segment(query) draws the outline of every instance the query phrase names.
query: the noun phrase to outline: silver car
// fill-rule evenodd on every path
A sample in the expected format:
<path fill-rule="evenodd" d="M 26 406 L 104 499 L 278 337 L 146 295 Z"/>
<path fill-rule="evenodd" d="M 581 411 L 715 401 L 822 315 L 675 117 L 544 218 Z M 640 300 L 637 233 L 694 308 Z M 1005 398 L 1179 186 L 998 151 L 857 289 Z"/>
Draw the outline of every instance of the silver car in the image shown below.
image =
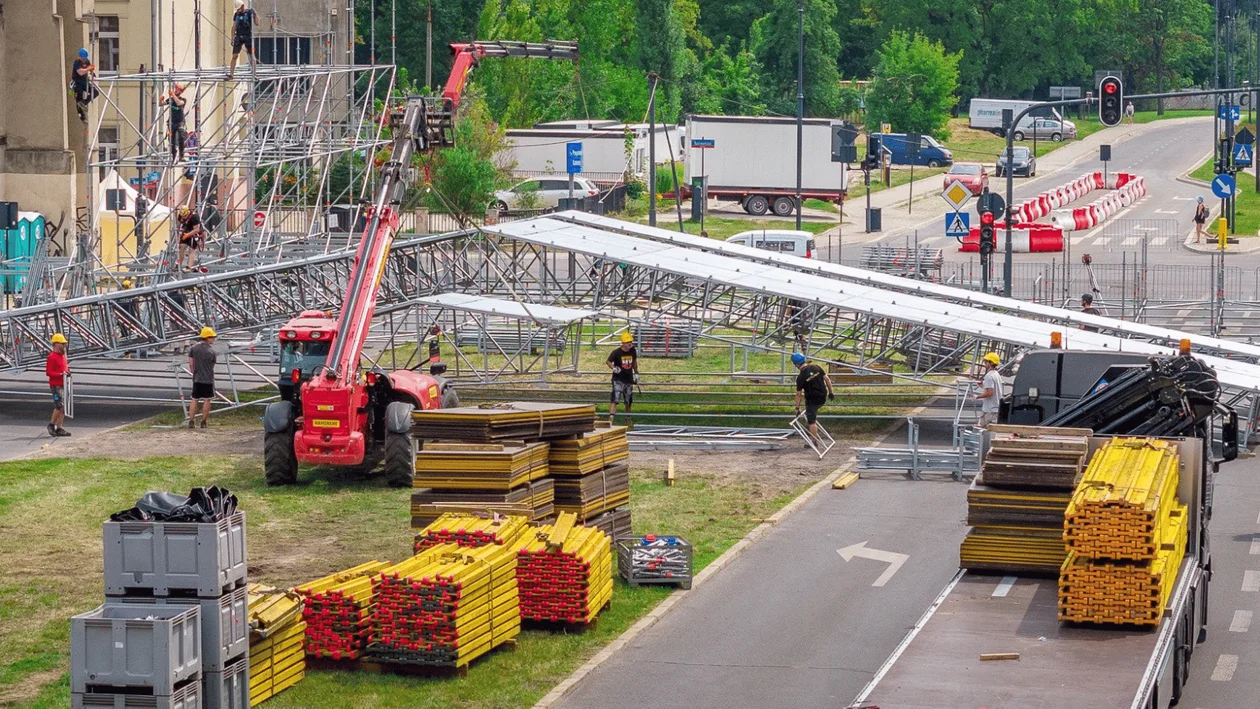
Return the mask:
<path fill-rule="evenodd" d="M 569 182 L 567 177 L 527 179 L 506 190 L 496 191 L 494 206 L 500 212 L 519 209 L 546 209 L 558 207 L 560 198 L 569 197 Z M 576 199 L 599 195 L 599 191 L 596 185 L 586 178 L 576 177 L 574 181 L 572 194 Z"/>
<path fill-rule="evenodd" d="M 1039 140 L 1049 139 L 1054 142 L 1076 138 L 1077 132 L 1075 124 L 1071 121 L 1048 118 L 1036 118 L 1030 123 L 1022 123 L 1013 133 L 1014 140 L 1021 141 L 1034 136 Z"/>

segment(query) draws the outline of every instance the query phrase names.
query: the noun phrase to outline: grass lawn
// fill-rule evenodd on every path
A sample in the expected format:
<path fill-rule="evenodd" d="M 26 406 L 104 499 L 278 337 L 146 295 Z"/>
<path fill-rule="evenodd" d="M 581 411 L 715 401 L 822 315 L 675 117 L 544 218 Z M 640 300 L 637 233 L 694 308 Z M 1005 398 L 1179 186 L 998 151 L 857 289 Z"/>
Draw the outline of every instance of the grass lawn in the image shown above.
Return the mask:
<path fill-rule="evenodd" d="M 1239 237 L 1256 237 L 1260 227 L 1260 197 L 1255 188 L 1255 178 L 1252 174 L 1240 172 L 1236 176 L 1238 191 L 1235 198 L 1236 202 L 1234 234 Z M 1213 160 L 1210 158 L 1189 174 L 1192 177 L 1209 183 L 1215 176 Z M 1210 206 L 1219 206 L 1219 201 L 1205 186 L 1204 194 L 1205 200 L 1211 200 Z M 1216 225 L 1214 220 L 1208 224 L 1206 230 L 1212 234 L 1216 234 Z"/>
<path fill-rule="evenodd" d="M 778 229 L 795 230 L 795 220 L 777 219 L 706 217 L 704 221 L 704 230 L 710 238 L 725 239 L 740 232 L 761 229 Z M 669 230 L 678 230 L 678 220 L 676 214 L 672 211 L 659 210 L 657 220 L 657 226 Z M 802 230 L 817 234 L 836 226 L 837 222 L 824 222 L 802 221 Z M 684 217 L 682 224 L 685 233 L 698 235 L 701 231 L 700 222 L 693 222 Z M 647 216 L 639 216 L 638 221 L 643 224 L 648 224 Z"/>
<path fill-rule="evenodd" d="M 407 555 L 412 535 L 408 527 L 408 491 L 386 488 L 377 480 L 351 480 L 329 471 L 302 472 L 303 485 L 277 489 L 264 486 L 259 456 L 154 457 L 127 461 L 106 458 L 23 460 L 0 464 L 0 636 L 0 706 L 46 709 L 68 706 L 69 616 L 96 607 L 103 598 L 100 522 L 110 513 L 130 506 L 148 489 L 186 490 L 195 485 L 222 484 L 236 493 L 247 512 L 251 579 L 285 587 L 372 559 L 400 560 Z M 477 661 L 465 678 L 423 679 L 344 672 L 311 672 L 302 683 L 265 704 L 274 708 L 331 706 L 327 698 L 337 695 L 339 707 L 461 707 L 493 709 L 528 706 L 667 595 L 669 590 L 658 587 L 631 589 L 618 583 L 610 610 L 585 634 L 524 631 L 514 652 L 495 652 Z M 695 544 L 697 569 L 711 562 L 764 517 L 773 513 L 812 482 L 814 477 L 784 476 L 771 483 L 732 476 L 685 475 L 674 488 L 661 485 L 658 470 L 633 469 L 632 502 L 635 528 L 682 534 Z"/>

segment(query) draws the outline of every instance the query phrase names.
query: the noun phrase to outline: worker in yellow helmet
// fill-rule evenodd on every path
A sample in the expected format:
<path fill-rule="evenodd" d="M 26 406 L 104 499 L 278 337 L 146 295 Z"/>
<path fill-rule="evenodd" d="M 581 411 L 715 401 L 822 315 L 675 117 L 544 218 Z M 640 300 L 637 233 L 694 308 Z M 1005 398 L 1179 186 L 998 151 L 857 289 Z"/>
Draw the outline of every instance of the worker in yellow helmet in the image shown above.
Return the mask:
<path fill-rule="evenodd" d="M 214 329 L 207 326 L 202 328 L 200 332 L 201 342 L 191 348 L 188 353 L 189 359 L 189 370 L 192 375 L 192 403 L 188 413 L 188 429 L 197 428 L 196 418 L 199 402 L 201 407 L 201 415 L 200 428 L 207 429 L 211 406 L 215 391 L 214 380 L 214 370 L 217 358 L 214 346 L 217 335 Z"/>
<path fill-rule="evenodd" d="M 68 343 L 67 339 L 62 333 L 58 332 L 51 337 L 51 350 L 46 360 L 46 374 L 53 400 L 54 407 L 47 429 L 50 436 L 57 437 L 64 437 L 72 435 L 63 428 L 65 413 L 65 389 L 66 377 L 70 376 L 66 354 Z"/>
<path fill-rule="evenodd" d="M 1003 397 L 1003 387 L 998 368 L 1002 362 L 999 355 L 994 352 L 988 352 L 983 358 L 985 373 L 981 386 L 981 391 L 975 396 L 981 403 L 981 414 L 976 427 L 983 428 L 998 422 L 1000 404 Z"/>
<path fill-rule="evenodd" d="M 612 351 L 606 360 L 606 364 L 612 372 L 612 387 L 610 399 L 609 422 L 613 422 L 619 401 L 624 403 L 626 418 L 626 425 L 632 425 L 631 415 L 634 386 L 639 382 L 639 363 L 633 335 L 627 330 L 620 334 L 620 346 Z"/>

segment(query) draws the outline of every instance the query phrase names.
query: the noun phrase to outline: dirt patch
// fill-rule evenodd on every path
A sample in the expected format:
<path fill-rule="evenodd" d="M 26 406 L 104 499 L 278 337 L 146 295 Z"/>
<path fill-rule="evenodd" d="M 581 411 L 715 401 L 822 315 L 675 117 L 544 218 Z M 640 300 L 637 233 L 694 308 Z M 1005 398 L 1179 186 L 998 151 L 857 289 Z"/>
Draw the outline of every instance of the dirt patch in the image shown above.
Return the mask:
<path fill-rule="evenodd" d="M 261 455 L 263 446 L 263 432 L 260 426 L 225 425 L 216 427 L 212 422 L 211 428 L 191 430 L 184 427 L 154 426 L 140 429 L 130 428 L 111 430 L 81 438 L 62 438 L 51 441 L 29 457 L 34 458 L 80 458 L 107 457 L 116 459 L 133 460 L 155 456 L 222 456 Z"/>
<path fill-rule="evenodd" d="M 49 670 L 34 672 L 25 676 L 14 684 L 0 688 L 0 707 L 16 706 L 37 697 L 46 685 L 59 680 L 64 671 L 63 667 Z"/>

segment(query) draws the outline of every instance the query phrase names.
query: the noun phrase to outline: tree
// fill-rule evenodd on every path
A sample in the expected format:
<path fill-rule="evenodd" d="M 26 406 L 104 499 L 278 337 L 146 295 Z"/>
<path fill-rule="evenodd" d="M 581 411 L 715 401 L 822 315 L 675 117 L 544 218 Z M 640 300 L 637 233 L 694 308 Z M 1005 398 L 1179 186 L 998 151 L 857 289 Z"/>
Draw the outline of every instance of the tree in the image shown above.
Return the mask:
<path fill-rule="evenodd" d="M 656 107 L 658 119 L 670 123 L 678 119 L 681 111 L 681 91 L 683 75 L 688 66 L 684 33 L 675 8 L 675 0 L 635 0 L 636 20 L 640 67 L 646 72 L 658 75 L 662 81 L 657 87 Z"/>
<path fill-rule="evenodd" d="M 496 190 L 508 181 L 512 165 L 502 165 L 500 156 L 505 148 L 505 130 L 491 120 L 488 108 L 483 98 L 475 94 L 465 94 L 455 126 L 456 146 L 439 150 L 432 155 L 420 157 L 418 161 L 428 175 L 428 189 L 424 194 L 424 202 L 431 210 L 452 213 L 464 224 L 472 217 L 482 215 L 490 204 Z"/>
<path fill-rule="evenodd" d="M 930 134 L 942 139 L 948 137 L 946 127 L 957 98 L 959 53 L 947 53 L 941 43 L 931 41 L 917 33 L 913 37 L 904 32 L 894 31 L 877 54 L 878 60 L 867 102 L 868 124 L 889 122 L 897 132 Z"/>
<path fill-rule="evenodd" d="M 798 0 L 772 0 L 770 12 L 753 23 L 750 43 L 752 51 L 760 65 L 763 82 L 762 96 L 772 111 L 783 114 L 795 114 L 798 46 Z M 834 116 L 840 112 L 838 57 L 841 52 L 840 40 L 833 26 L 836 10 L 835 0 L 804 0 L 804 17 L 805 52 L 804 63 L 806 111 L 809 116 Z"/>

